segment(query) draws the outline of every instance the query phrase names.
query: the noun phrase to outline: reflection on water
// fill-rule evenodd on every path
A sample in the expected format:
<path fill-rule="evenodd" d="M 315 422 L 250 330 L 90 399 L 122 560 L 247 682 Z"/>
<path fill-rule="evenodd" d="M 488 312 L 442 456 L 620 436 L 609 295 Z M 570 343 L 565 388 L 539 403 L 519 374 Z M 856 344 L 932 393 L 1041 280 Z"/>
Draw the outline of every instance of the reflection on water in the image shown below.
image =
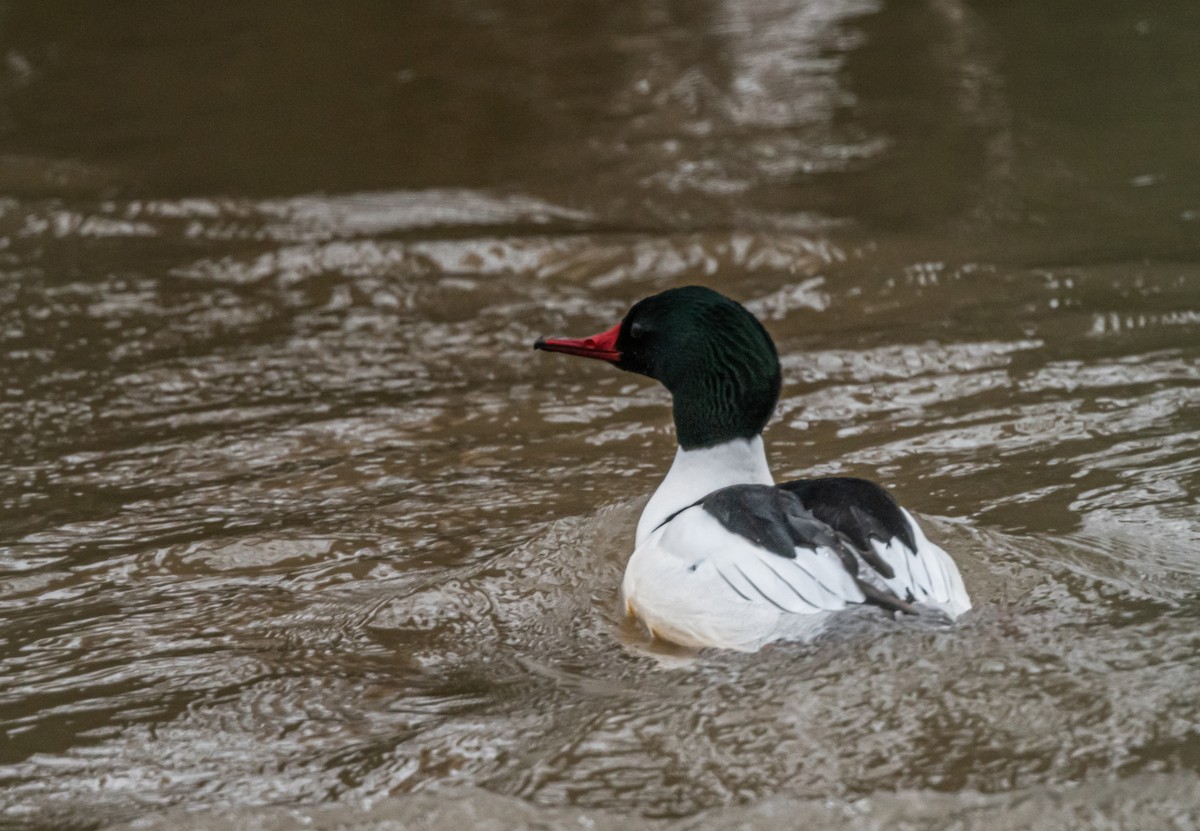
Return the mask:
<path fill-rule="evenodd" d="M 823 827 L 1064 827 L 1085 816 L 1153 828 L 1198 822 L 1197 591 L 1200 574 L 1200 275 L 1192 114 L 1174 105 L 1190 88 L 1198 47 L 1190 4 L 1162 4 L 1149 14 L 1104 2 L 1084 18 L 1038 5 L 834 3 L 563 4 L 550 11 L 521 4 L 302 5 L 287 16 L 238 4 L 109 5 L 102 14 L 51 0 L 0 9 L 0 353 L 0 825 L 83 828 L 144 818 L 142 827 L 406 821 L 461 827 L 480 817 L 624 827 L 630 815 L 672 825 L 794 827 L 797 816 Z M 615 595 L 638 513 L 673 452 L 664 391 L 629 375 L 534 358 L 533 336 L 610 325 L 640 296 L 703 281 L 747 302 L 776 335 L 785 368 L 784 398 L 766 438 L 777 475 L 858 474 L 886 481 L 960 563 L 978 609 L 952 630 L 852 614 L 824 640 L 747 655 L 664 653 L 621 622 Z M 1112 46 L 1121 77 L 1079 70 L 1090 42 Z M 1078 112 L 1061 79 L 1095 108 Z M 1045 60 L 1069 36 L 1068 56 Z"/>

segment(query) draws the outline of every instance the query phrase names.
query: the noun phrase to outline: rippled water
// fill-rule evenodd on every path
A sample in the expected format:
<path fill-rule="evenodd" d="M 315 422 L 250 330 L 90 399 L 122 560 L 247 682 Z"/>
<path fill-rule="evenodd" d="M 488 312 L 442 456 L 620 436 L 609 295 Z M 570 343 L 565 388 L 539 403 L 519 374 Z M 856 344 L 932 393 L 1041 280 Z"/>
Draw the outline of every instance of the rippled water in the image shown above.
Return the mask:
<path fill-rule="evenodd" d="M 1193 109 L 1200 51 L 1191 3 L 1160 4 L 1152 15 L 1122 6 L 901 4 L 829 3 L 618 4 L 604 14 L 581 2 L 550 11 L 523 4 L 301 5 L 286 17 L 236 4 L 86 11 L 67 3 L 4 4 L 0 58 L 0 565 L 0 823 L 13 828 L 391 826 L 465 827 L 474 822 L 711 827 L 1194 827 L 1200 811 L 1200 181 Z M 638 377 L 530 351 L 537 334 L 587 334 L 612 324 L 641 295 L 699 281 L 746 301 L 774 334 L 784 363 L 785 393 L 766 439 L 777 477 L 855 474 L 884 480 L 960 563 L 977 608 L 953 629 L 853 614 L 822 640 L 745 655 L 676 653 L 647 643 L 620 615 L 615 596 L 640 509 L 674 454 L 666 393 Z"/>

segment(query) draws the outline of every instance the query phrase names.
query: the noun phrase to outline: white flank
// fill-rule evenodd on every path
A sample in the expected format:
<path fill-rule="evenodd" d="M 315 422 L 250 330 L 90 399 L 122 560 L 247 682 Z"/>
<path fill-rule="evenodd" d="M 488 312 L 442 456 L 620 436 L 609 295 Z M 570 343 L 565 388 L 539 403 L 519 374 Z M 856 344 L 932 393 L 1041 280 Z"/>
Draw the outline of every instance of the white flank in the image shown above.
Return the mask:
<path fill-rule="evenodd" d="M 717 647 L 753 652 L 765 643 L 785 637 L 804 637 L 806 628 L 816 635 L 827 612 L 843 608 L 849 598 L 816 591 L 807 578 L 784 560 L 727 531 L 715 518 L 699 507 L 688 509 L 654 532 L 634 550 L 627 566 L 622 588 L 626 606 L 656 637 L 689 647 Z"/>

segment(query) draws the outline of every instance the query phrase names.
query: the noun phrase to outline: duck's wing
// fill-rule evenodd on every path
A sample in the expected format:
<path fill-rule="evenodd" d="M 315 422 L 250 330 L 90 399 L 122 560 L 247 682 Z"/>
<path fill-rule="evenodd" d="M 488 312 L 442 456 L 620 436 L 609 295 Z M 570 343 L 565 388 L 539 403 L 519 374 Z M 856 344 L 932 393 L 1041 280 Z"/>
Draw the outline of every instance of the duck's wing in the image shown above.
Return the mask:
<path fill-rule="evenodd" d="M 728 531 L 752 545 L 732 547 L 729 556 L 715 559 L 714 566 L 731 589 L 747 600 L 765 600 L 786 611 L 800 613 L 838 610 L 855 603 L 868 603 L 895 611 L 913 612 L 912 601 L 897 592 L 880 577 L 888 567 L 869 546 L 865 556 L 853 539 L 808 509 L 798 495 L 787 489 L 763 485 L 738 485 L 714 491 L 696 504 Z"/>
<path fill-rule="evenodd" d="M 812 516 L 846 539 L 866 567 L 860 574 L 861 579 L 889 592 L 906 603 L 934 606 L 954 617 L 970 608 L 970 600 L 957 567 L 945 551 L 928 540 L 911 514 L 901 508 L 882 486 L 866 480 L 846 476 L 785 482 L 776 489 L 794 495 Z"/>

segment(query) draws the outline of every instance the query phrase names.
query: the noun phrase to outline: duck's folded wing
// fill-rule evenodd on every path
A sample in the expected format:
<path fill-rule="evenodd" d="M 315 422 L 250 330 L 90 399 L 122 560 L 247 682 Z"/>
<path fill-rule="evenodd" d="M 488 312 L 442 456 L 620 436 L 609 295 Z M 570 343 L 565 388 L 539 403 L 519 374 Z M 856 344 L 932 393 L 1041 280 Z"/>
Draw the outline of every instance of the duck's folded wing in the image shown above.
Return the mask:
<path fill-rule="evenodd" d="M 789 490 L 765 485 L 737 485 L 713 492 L 697 503 L 726 529 L 749 543 L 715 564 L 720 575 L 736 593 L 749 600 L 766 601 L 786 611 L 804 613 L 843 609 L 847 604 L 869 603 L 893 610 L 913 611 L 910 603 L 880 579 L 888 563 L 871 564 L 880 557 L 871 549 L 865 558 L 853 540 L 806 508 L 800 498 Z"/>

